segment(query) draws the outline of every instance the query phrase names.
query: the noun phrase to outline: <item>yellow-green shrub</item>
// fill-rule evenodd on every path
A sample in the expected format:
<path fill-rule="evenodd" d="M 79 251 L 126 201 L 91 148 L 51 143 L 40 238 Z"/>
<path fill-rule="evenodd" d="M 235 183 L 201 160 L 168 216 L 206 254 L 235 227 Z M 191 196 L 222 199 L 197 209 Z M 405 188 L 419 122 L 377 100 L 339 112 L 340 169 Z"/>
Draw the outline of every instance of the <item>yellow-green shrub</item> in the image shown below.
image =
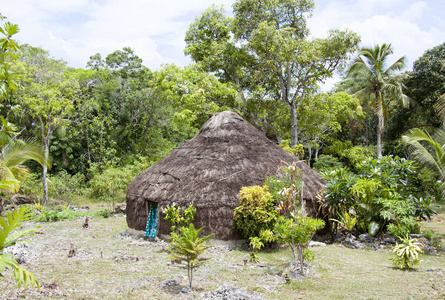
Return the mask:
<path fill-rule="evenodd" d="M 261 231 L 273 228 L 278 216 L 278 212 L 275 208 L 276 203 L 269 192 L 267 187 L 252 186 L 250 187 L 243 187 L 240 192 L 239 199 L 239 206 L 234 211 L 234 220 L 235 218 L 237 228 L 245 238 L 258 237 Z"/>

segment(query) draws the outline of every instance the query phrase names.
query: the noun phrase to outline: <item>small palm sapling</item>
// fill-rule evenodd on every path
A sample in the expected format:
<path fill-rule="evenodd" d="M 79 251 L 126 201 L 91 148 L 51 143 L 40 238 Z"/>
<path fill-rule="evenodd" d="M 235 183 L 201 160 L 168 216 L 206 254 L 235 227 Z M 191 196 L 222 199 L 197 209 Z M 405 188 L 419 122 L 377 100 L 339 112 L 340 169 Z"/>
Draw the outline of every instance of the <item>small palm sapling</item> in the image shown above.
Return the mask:
<path fill-rule="evenodd" d="M 206 245 L 208 240 L 215 234 L 211 234 L 202 238 L 198 237 L 203 228 L 196 230 L 193 224 L 190 224 L 188 228 L 184 227 L 179 228 L 180 233 L 179 234 L 173 231 L 172 230 L 171 237 L 172 237 L 171 246 L 173 248 L 168 248 L 171 254 L 170 255 L 171 258 L 177 260 L 182 261 L 186 263 L 185 267 L 188 271 L 189 287 L 192 288 L 193 273 L 196 268 L 203 264 L 203 262 L 208 259 L 199 257 L 201 255 L 208 250 L 211 246 Z"/>

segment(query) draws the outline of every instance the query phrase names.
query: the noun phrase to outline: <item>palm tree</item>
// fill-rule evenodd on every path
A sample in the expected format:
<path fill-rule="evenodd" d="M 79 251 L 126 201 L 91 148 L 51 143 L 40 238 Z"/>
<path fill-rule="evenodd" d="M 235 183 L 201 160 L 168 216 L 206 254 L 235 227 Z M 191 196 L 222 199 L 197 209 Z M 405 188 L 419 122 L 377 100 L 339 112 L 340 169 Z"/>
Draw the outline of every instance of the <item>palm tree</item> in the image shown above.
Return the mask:
<path fill-rule="evenodd" d="M 412 146 L 413 151 L 412 153 L 415 159 L 421 164 L 440 174 L 443 180 L 445 173 L 445 129 L 442 128 L 437 130 L 432 137 L 429 133 L 418 128 L 414 128 L 407 134 L 401 137 L 403 142 Z M 424 146 L 419 142 L 427 142 L 428 144 Z M 430 145 L 431 147 L 426 146 Z"/>
<path fill-rule="evenodd" d="M 428 167 L 440 174 L 443 184 L 445 184 L 445 129 L 443 126 L 437 130 L 432 137 L 428 132 L 418 128 L 413 129 L 407 134 L 402 137 L 402 141 L 406 144 L 412 145 L 413 151 L 413 156 L 419 163 Z M 439 116 L 442 120 L 442 123 L 445 124 L 445 93 L 438 98 L 436 110 Z M 445 59 L 442 63 L 442 68 L 445 69 Z M 426 147 L 419 142 L 427 142 Z M 443 189 L 445 186 L 442 186 Z"/>
<path fill-rule="evenodd" d="M 0 152 L 0 183 L 2 187 L 17 192 L 19 187 L 19 180 L 25 175 L 29 173 L 28 168 L 23 164 L 28 160 L 33 160 L 42 165 L 48 166 L 50 162 L 45 159 L 45 155 L 42 146 L 33 141 L 26 142 L 21 140 L 17 140 L 7 143 Z"/>
<path fill-rule="evenodd" d="M 348 71 L 347 77 L 356 83 L 355 87 L 356 91 L 353 95 L 364 100 L 368 100 L 370 107 L 372 107 L 377 117 L 377 154 L 379 158 L 382 156 L 382 138 L 384 129 L 387 124 L 389 115 L 387 105 L 387 100 L 401 100 L 404 107 L 409 107 L 409 99 L 403 92 L 403 85 L 400 80 L 407 76 L 406 74 L 394 74 L 405 67 L 406 57 L 404 56 L 400 58 L 390 66 L 386 67 L 388 58 L 393 52 L 391 44 L 384 44 L 380 46 L 378 44 L 373 48 L 361 48 L 357 56 L 353 61 Z"/>

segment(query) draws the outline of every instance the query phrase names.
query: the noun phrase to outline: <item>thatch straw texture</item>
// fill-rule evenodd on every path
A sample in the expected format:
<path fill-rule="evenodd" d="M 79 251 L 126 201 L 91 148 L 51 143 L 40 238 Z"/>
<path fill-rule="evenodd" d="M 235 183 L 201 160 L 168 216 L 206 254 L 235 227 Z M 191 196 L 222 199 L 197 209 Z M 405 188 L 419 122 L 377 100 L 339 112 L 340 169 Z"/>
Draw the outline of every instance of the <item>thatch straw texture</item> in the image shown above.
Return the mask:
<path fill-rule="evenodd" d="M 297 159 L 269 140 L 254 127 L 234 112 L 226 111 L 221 113 L 214 114 L 195 137 L 175 149 L 167 156 L 160 161 L 137 176 L 127 188 L 127 222 L 129 227 L 138 230 L 144 230 L 147 220 L 146 201 L 158 202 L 160 213 L 159 234 L 170 234 L 170 224 L 163 220 L 164 216 L 162 210 L 175 202 L 178 207 L 186 208 L 192 201 L 197 210 L 194 223 L 198 227 L 204 227 L 203 234 L 215 233 L 215 238 L 223 240 L 236 239 L 241 237 L 232 230 L 234 226 L 233 211 L 238 205 L 238 193 L 243 186 L 262 185 L 267 175 L 276 175 L 281 162 L 291 163 Z M 303 170 L 304 194 L 310 214 L 315 214 L 314 198 L 317 192 L 324 187 L 324 183 L 320 176 L 303 162 L 299 161 L 298 166 Z"/>

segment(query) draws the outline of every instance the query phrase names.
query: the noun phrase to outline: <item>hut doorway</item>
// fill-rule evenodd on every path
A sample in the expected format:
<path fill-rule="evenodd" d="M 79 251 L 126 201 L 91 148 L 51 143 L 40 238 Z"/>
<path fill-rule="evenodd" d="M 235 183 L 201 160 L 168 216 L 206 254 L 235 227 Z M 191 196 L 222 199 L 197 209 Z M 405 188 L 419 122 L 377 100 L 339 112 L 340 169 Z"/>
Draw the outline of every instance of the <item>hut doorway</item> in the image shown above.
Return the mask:
<path fill-rule="evenodd" d="M 147 237 L 152 238 L 156 237 L 157 233 L 158 221 L 159 217 L 158 216 L 158 203 L 150 201 L 146 201 L 147 213 L 148 216 L 147 221 L 145 233 L 146 238 Z"/>

